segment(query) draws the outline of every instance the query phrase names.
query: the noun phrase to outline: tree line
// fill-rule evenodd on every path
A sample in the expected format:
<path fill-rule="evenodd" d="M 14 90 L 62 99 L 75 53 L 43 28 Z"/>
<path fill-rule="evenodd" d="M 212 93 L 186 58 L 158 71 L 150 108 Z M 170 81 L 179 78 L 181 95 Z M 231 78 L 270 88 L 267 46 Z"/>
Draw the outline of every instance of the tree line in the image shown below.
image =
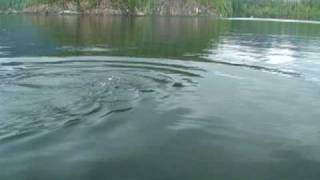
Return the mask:
<path fill-rule="evenodd" d="M 277 18 L 300 19 L 309 19 L 320 20 L 320 0 L 232 0 L 232 15 L 240 17 L 260 17 Z"/>
<path fill-rule="evenodd" d="M 219 15 L 227 17 L 255 17 L 278 18 L 303 19 L 309 19 L 320 20 L 320 0 L 193 0 L 198 2 L 206 6 L 215 10 Z M 74 1 L 78 3 L 81 1 L 85 1 L 93 7 L 97 5 L 102 0 L 0 0 L 0 9 L 6 9 L 10 8 L 15 9 L 22 9 L 27 6 L 31 4 L 38 3 L 62 3 L 66 1 Z M 138 8 L 143 8 L 152 10 L 152 6 L 159 0 L 110 0 L 116 6 L 125 6 L 131 9 Z"/>

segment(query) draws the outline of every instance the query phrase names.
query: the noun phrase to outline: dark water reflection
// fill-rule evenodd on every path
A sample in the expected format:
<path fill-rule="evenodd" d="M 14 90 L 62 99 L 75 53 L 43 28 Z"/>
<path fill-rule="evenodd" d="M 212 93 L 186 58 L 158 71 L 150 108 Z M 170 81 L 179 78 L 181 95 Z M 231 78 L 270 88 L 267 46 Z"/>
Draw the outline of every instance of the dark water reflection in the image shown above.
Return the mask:
<path fill-rule="evenodd" d="M 12 17 L 2 18 L 6 26 L 11 25 L 15 32 L 3 30 L 3 36 L 10 35 L 17 33 L 28 33 L 30 39 L 22 42 L 20 36 L 15 36 L 20 44 L 14 44 L 25 47 L 23 52 L 19 52 L 24 48 L 17 49 L 12 49 L 11 56 L 20 56 L 21 53 L 26 56 L 40 55 L 42 56 L 55 55 L 59 56 L 68 55 L 76 55 L 105 54 L 127 56 L 169 57 L 180 57 L 186 55 L 198 54 L 204 49 L 213 41 L 218 41 L 220 33 L 226 31 L 230 24 L 226 22 L 215 21 L 211 19 L 167 18 L 136 18 L 114 17 L 24 17 Z M 24 46 L 33 45 L 35 47 L 32 51 Z M 22 23 L 25 27 L 19 29 Z M 19 24 L 14 25 L 14 22 Z M 51 53 L 48 52 L 50 48 Z"/>
<path fill-rule="evenodd" d="M 314 24 L 241 20 L 220 20 L 208 18 L 162 17 L 148 17 L 130 18 L 124 17 L 0 16 L 0 179 L 113 179 L 117 180 L 130 179 L 229 179 L 291 179 L 320 179 L 320 131 L 319 127 L 320 105 L 320 62 L 320 24 Z"/>

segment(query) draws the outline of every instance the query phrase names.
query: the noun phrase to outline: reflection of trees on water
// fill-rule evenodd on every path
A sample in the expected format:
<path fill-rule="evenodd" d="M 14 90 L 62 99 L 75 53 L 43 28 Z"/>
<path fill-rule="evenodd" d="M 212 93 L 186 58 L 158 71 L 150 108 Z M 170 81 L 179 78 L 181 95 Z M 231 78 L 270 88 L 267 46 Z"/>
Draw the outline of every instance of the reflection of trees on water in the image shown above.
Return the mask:
<path fill-rule="evenodd" d="M 291 52 L 303 49 L 316 49 L 320 50 L 318 45 L 320 33 L 318 24 L 308 24 L 277 22 L 255 21 L 239 21 L 217 20 L 203 17 L 199 18 L 183 17 L 139 17 L 133 18 L 116 16 L 112 17 L 94 16 L 90 17 L 72 16 L 11 16 L 6 18 L 2 17 L 1 23 L 6 23 L 6 33 L 14 32 L 15 36 L 7 35 L 2 35 L 7 43 L 11 43 L 10 45 L 2 44 L 2 46 L 19 47 L 10 53 L 14 56 L 35 56 L 39 55 L 50 56 L 89 55 L 114 55 L 144 57 L 159 57 L 193 59 L 197 59 L 204 56 L 209 56 L 211 60 L 222 60 L 226 61 L 245 59 L 245 60 L 262 61 L 266 60 L 271 51 L 273 54 L 278 49 L 283 49 L 282 53 L 288 53 L 293 56 Z M 95 51 L 64 51 L 58 49 L 65 46 L 75 48 L 86 48 L 85 50 L 98 47 Z"/>
<path fill-rule="evenodd" d="M 115 55 L 142 56 L 159 57 L 180 57 L 185 55 L 200 54 L 206 49 L 214 43 L 218 43 L 220 35 L 227 31 L 230 23 L 209 18 L 193 18 L 173 17 L 169 18 L 165 17 L 140 17 L 136 18 L 124 17 L 101 17 L 97 16 L 91 17 L 86 17 L 68 16 L 62 17 L 58 16 L 52 17 L 39 17 L 32 17 L 32 22 L 58 46 L 93 47 L 103 47 L 112 49 L 108 54 Z"/>

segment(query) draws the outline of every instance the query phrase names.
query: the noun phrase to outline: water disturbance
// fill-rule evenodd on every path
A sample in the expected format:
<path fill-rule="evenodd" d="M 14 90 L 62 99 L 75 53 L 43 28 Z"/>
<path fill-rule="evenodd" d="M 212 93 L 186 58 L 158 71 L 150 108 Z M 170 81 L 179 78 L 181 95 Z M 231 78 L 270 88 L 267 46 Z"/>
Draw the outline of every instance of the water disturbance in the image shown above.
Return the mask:
<path fill-rule="evenodd" d="M 314 22 L 255 19 L 225 19 L 173 17 L 98 17 L 7 15 L 0 15 L 0 180 L 19 179 L 29 180 L 39 179 L 54 180 L 58 179 L 79 180 L 84 179 L 145 180 L 159 179 L 174 180 L 250 179 L 313 180 L 320 179 L 320 121 L 320 24 Z"/>

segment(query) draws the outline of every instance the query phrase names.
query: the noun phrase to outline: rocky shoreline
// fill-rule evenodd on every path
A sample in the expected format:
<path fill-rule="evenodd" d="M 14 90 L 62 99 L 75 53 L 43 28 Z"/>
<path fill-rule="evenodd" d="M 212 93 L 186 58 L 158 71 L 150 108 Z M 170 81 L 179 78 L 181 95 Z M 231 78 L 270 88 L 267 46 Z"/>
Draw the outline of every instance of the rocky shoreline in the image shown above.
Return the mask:
<path fill-rule="evenodd" d="M 84 4 L 81 5 L 81 9 L 80 11 L 75 2 L 68 2 L 62 5 L 60 4 L 37 4 L 31 5 L 21 10 L 9 9 L 4 11 L 0 11 L 0 14 L 44 14 L 49 15 L 53 14 L 58 15 L 123 15 L 142 16 L 149 15 L 172 16 L 216 16 L 217 14 L 213 8 L 207 7 L 195 1 L 175 0 L 176 1 L 166 0 L 158 0 L 156 4 L 151 8 L 137 8 L 131 9 L 125 6 L 114 6 L 110 0 L 102 0 L 101 3 L 94 7 L 89 7 L 88 5 Z"/>

